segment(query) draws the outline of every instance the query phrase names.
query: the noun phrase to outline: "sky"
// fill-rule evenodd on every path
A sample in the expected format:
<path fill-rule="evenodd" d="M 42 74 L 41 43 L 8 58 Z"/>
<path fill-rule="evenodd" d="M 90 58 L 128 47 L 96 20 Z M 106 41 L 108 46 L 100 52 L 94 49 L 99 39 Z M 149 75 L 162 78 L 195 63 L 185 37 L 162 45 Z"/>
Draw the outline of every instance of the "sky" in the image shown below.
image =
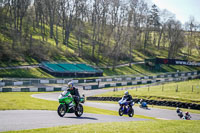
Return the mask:
<path fill-rule="evenodd" d="M 166 9 L 172 13 L 174 13 L 176 15 L 176 19 L 180 21 L 181 21 L 182 25 L 183 24 L 187 21 L 189 20 L 190 16 L 194 16 L 195 20 L 200 23 L 200 0 L 151 0 L 153 3 L 157 5 L 157 7 L 159 7 L 162 11 L 162 9 Z"/>

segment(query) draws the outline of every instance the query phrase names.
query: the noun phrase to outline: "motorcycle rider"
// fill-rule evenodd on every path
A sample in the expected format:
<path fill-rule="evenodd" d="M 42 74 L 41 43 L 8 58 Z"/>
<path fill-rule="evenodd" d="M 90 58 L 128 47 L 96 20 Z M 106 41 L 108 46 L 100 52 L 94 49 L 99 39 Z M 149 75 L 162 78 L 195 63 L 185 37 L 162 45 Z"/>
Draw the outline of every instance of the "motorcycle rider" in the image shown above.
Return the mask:
<path fill-rule="evenodd" d="M 130 93 L 127 91 L 125 91 L 124 94 L 123 99 L 127 99 L 126 100 L 129 106 L 133 101 L 132 96 L 128 94 Z"/>
<path fill-rule="evenodd" d="M 178 107 L 177 106 L 176 111 L 177 113 L 180 118 L 183 118 L 183 114 L 182 110 Z"/>
<path fill-rule="evenodd" d="M 184 117 L 185 117 L 186 120 L 190 120 L 191 118 L 191 114 L 190 116 L 189 112 L 186 112 Z"/>
<path fill-rule="evenodd" d="M 176 109 L 177 114 L 178 112 L 179 114 L 181 110 L 178 106 Z"/>
<path fill-rule="evenodd" d="M 145 100 L 141 99 L 140 98 L 139 105 L 140 103 L 140 107 L 147 107 L 147 103 L 143 101 Z"/>
<path fill-rule="evenodd" d="M 76 108 L 79 102 L 80 95 L 79 94 L 78 88 L 75 88 L 72 81 L 68 83 L 68 90 L 66 91 L 70 92 L 70 93 L 74 99 L 76 106 Z"/>

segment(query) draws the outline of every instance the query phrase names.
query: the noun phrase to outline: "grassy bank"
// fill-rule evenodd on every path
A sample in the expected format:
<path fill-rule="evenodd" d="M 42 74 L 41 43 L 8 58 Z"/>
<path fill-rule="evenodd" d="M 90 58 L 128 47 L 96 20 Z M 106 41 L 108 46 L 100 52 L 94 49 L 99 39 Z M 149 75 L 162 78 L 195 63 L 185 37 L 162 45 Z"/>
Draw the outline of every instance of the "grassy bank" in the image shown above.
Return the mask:
<path fill-rule="evenodd" d="M 53 78 L 55 77 L 45 72 L 39 68 L 29 68 L 27 69 L 6 69 L 0 70 L 0 77 L 4 77 L 17 78 Z"/>
<path fill-rule="evenodd" d="M 147 87 L 143 88 L 139 88 L 131 90 L 129 90 L 129 93 L 135 98 L 139 98 L 155 100 L 162 100 L 177 101 L 182 102 L 195 103 L 200 104 L 200 80 L 191 80 L 189 81 L 180 82 L 174 83 L 170 83 L 162 85 L 156 86 Z M 124 91 L 116 91 L 114 92 L 109 92 L 96 96 L 114 97 L 122 97 L 124 93 Z"/>
<path fill-rule="evenodd" d="M 142 121 L 122 122 L 102 123 L 85 124 L 77 125 L 66 126 L 47 128 L 37 129 L 18 131 L 13 131 L 17 133 L 18 132 L 26 133 L 31 132 L 44 133 L 42 132 L 55 133 L 67 132 L 69 133 L 73 132 L 80 133 L 86 132 L 97 133 L 105 133 L 103 132 L 110 133 L 118 132 L 135 133 L 140 133 L 138 132 L 147 133 L 199 133 L 200 129 L 200 121 L 166 121 L 161 120 L 157 121 Z"/>
<path fill-rule="evenodd" d="M 116 68 L 115 70 L 112 70 L 112 68 L 105 68 L 101 69 L 105 72 L 103 72 L 103 76 L 107 76 L 122 75 L 133 75 L 137 74 L 144 75 L 155 75 L 160 73 L 173 72 L 177 72 L 177 70 L 182 71 L 199 71 L 200 69 L 200 68 L 194 67 L 183 66 L 161 65 L 161 68 L 158 70 L 153 70 L 143 64 L 138 64 L 136 65 L 132 65 L 132 67 L 128 67 L 128 66 Z M 31 68 L 27 69 L 8 69 L 0 70 L 0 77 L 11 77 L 28 78 L 55 78 L 55 77 L 49 74 L 38 68 Z M 63 77 L 66 78 L 68 77 Z"/>
<path fill-rule="evenodd" d="M 132 65 L 132 67 L 127 67 L 129 66 L 124 67 L 120 67 L 115 69 L 116 70 L 112 70 L 112 68 L 103 69 L 104 71 L 104 76 L 121 75 L 139 74 L 146 75 L 154 75 L 159 73 L 174 72 L 181 71 L 179 72 L 184 71 L 195 71 L 200 70 L 200 68 L 196 67 L 181 66 L 175 65 L 161 65 L 160 69 L 154 70 L 156 69 L 152 69 L 148 67 L 144 64 L 135 64 L 137 65 Z"/>

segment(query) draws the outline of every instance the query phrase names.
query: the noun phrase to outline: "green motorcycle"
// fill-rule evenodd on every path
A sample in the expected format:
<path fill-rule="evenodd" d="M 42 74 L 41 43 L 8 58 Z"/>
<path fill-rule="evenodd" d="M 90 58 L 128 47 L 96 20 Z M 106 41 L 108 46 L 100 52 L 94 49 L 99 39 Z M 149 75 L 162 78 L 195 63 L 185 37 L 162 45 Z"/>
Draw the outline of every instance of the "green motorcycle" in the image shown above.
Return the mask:
<path fill-rule="evenodd" d="M 60 117 L 62 117 L 66 114 L 64 113 L 75 113 L 76 116 L 79 117 L 83 114 L 83 107 L 81 103 L 84 103 L 85 101 L 84 94 L 83 97 L 80 97 L 78 105 L 76 106 L 74 99 L 70 93 L 70 92 L 65 91 L 63 92 L 62 92 L 60 96 L 58 98 L 60 105 L 58 107 L 57 112 Z"/>

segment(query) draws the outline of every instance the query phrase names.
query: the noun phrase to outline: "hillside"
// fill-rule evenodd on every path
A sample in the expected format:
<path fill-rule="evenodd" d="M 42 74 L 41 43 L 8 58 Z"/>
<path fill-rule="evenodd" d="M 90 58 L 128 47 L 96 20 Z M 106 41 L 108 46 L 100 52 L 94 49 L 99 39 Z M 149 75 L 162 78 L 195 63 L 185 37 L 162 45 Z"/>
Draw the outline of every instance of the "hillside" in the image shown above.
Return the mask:
<path fill-rule="evenodd" d="M 29 41 L 28 39 L 22 47 L 20 43 L 14 48 L 17 50 L 7 49 L 12 46 L 12 41 L 9 37 L 10 35 L 8 31 L 4 31 L 0 34 L 1 46 L 3 47 L 2 58 L 0 62 L 0 67 L 12 66 L 31 65 L 40 63 L 42 61 L 62 61 L 72 63 L 76 62 L 80 63 L 85 63 L 96 66 L 100 67 L 113 66 L 108 57 L 99 56 L 101 57 L 98 63 L 94 62 L 88 50 L 92 48 L 92 46 L 87 44 L 86 42 L 89 42 L 89 40 L 84 40 L 86 41 L 83 46 L 83 56 L 78 56 L 77 50 L 78 48 L 77 43 L 77 39 L 75 38 L 73 32 L 70 37 L 69 42 L 69 48 L 61 43 L 56 46 L 54 39 L 49 38 L 48 33 L 44 42 L 40 36 L 39 29 L 37 29 L 33 32 L 32 39 L 32 48 L 31 52 L 27 52 L 30 39 Z M 120 75 L 131 74 L 152 74 L 166 72 L 175 72 L 178 70 L 183 71 L 200 70 L 200 68 L 193 67 L 181 66 L 162 65 L 160 70 L 152 70 L 144 65 L 132 65 L 132 67 L 127 67 L 115 68 L 115 71 L 111 68 L 103 68 L 104 72 L 104 76 Z M 52 78 L 54 77 L 44 72 L 39 69 L 16 69 L 14 70 L 0 70 L 0 77 L 17 77 L 38 78 Z M 167 58 L 167 50 L 163 49 L 157 50 L 156 46 L 152 46 L 146 51 L 145 55 L 140 48 L 136 47 L 133 51 L 132 56 L 132 61 L 135 62 L 140 61 L 144 61 L 144 59 L 159 57 L 163 58 Z M 116 65 L 119 64 L 129 63 L 129 59 L 125 58 L 119 60 Z M 190 56 L 189 59 L 198 61 L 199 60 L 198 56 L 194 56 L 197 54 Z M 184 54 L 179 53 L 179 59 L 185 59 Z M 48 31 L 50 27 L 46 26 L 46 31 Z M 59 30 L 58 34 L 61 34 L 61 30 Z M 7 45 L 1 45 L 7 42 Z M 63 38 L 58 39 L 61 41 Z"/>
<path fill-rule="evenodd" d="M 147 22 L 148 14 L 141 14 L 138 12 L 127 11 L 120 12 L 112 18 L 114 12 L 111 12 L 117 7 L 116 3 L 109 2 L 107 3 L 93 3 L 96 4 L 95 8 L 102 9 L 98 12 L 92 9 L 92 4 L 88 5 L 82 1 L 75 3 L 66 3 L 59 3 L 62 1 L 51 1 L 51 3 L 45 3 L 48 1 L 34 1 L 33 5 L 27 0 L 26 3 L 18 3 L 20 6 L 4 1 L 0 9 L 0 19 L 2 20 L 0 23 L 0 67 L 40 64 L 43 61 L 60 61 L 72 63 L 84 63 L 100 67 L 112 66 L 112 69 L 104 69 L 106 75 L 131 74 L 143 73 L 144 72 L 148 74 L 162 72 L 175 71 L 179 70 L 186 71 L 190 69 L 194 70 L 198 70 L 198 68 L 193 68 L 174 66 L 167 66 L 163 65 L 159 71 L 153 71 L 143 65 L 132 66 L 132 68 L 125 67 L 119 68 L 114 68 L 118 65 L 132 62 L 143 61 L 145 59 L 158 57 L 175 59 L 184 59 L 194 61 L 200 61 L 199 43 L 199 33 L 191 30 L 186 32 L 181 28 L 181 24 L 173 18 L 167 19 L 170 21 L 160 22 L 160 28 L 154 24 Z M 33 69 L 29 70 L 0 70 L 1 77 L 10 77 L 14 76 L 21 77 L 52 77 L 37 69 Z M 146 7 L 149 14 L 156 14 L 151 12 L 155 7 Z M 124 11 L 123 3 L 119 3 L 119 9 Z M 64 9 L 65 4 L 76 9 Z M 138 19 L 133 19 L 133 15 L 138 15 Z M 136 8 L 142 6 L 138 2 Z M 138 22 L 142 27 L 135 25 Z M 138 21 L 141 19 L 145 19 L 145 21 Z M 130 2 L 127 6 L 132 6 Z M 110 11 L 106 9 L 110 6 Z M 163 29 L 163 25 L 168 26 Z M 144 10 L 146 8 L 140 8 Z"/>

